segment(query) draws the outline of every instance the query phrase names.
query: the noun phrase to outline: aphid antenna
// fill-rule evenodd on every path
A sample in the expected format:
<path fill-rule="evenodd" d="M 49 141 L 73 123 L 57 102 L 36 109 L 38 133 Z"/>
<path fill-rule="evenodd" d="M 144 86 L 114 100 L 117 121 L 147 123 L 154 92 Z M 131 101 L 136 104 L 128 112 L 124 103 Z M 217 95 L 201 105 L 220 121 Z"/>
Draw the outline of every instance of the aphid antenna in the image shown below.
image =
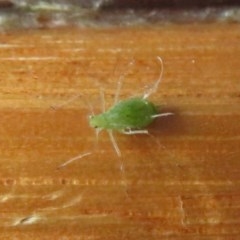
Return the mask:
<path fill-rule="evenodd" d="M 82 98 L 83 100 L 86 104 L 87 105 L 91 115 L 89 116 L 94 116 L 95 115 L 92 104 L 87 100 L 89 99 L 87 99 L 84 97 Z"/>
<path fill-rule="evenodd" d="M 77 94 L 79 95 L 74 96 L 60 104 L 55 106 L 51 106 L 52 109 L 56 110 L 61 108 L 67 105 L 72 102 L 73 102 L 79 98 L 80 97 L 82 97 L 82 94 Z"/>
<path fill-rule="evenodd" d="M 55 106 L 51 106 L 52 109 L 56 110 L 61 108 L 71 103 L 72 102 L 76 101 L 78 98 L 82 98 L 83 100 L 87 105 L 90 111 L 91 115 L 95 115 L 93 109 L 92 105 L 85 97 L 84 98 L 82 94 L 77 94 L 79 95 L 74 96 L 66 101 L 65 101 L 61 104 Z"/>
<path fill-rule="evenodd" d="M 157 91 L 159 85 L 162 79 L 163 73 L 163 61 L 161 57 L 157 56 L 157 58 L 160 64 L 161 68 L 161 69 L 158 80 L 154 83 L 152 87 L 143 95 L 143 99 L 147 99 L 150 95 Z"/>

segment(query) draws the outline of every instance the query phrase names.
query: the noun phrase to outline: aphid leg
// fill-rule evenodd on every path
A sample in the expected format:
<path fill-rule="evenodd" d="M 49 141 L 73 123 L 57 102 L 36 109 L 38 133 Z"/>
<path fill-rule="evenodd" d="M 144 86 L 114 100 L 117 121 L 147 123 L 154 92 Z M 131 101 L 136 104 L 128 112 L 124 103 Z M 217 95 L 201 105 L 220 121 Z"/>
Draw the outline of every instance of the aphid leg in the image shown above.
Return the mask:
<path fill-rule="evenodd" d="M 163 117 L 167 116 L 174 115 L 174 113 L 169 113 L 171 112 L 167 113 L 163 113 L 150 116 L 153 118 Z"/>
<path fill-rule="evenodd" d="M 118 103 L 119 99 L 120 90 L 122 85 L 122 81 L 119 80 L 117 84 L 118 84 L 117 87 L 117 88 L 114 100 L 114 105 L 116 105 Z"/>
<path fill-rule="evenodd" d="M 112 130 L 108 130 L 108 133 L 111 141 L 116 152 L 119 157 L 121 156 L 121 152 L 113 135 L 113 134 Z"/>
<path fill-rule="evenodd" d="M 122 133 L 127 135 L 142 134 L 149 134 L 148 130 L 145 129 L 141 130 L 133 130 L 129 129 L 127 130 L 123 130 Z"/>
<path fill-rule="evenodd" d="M 100 128 L 96 128 L 95 130 L 96 140 L 94 144 L 94 151 L 97 151 L 98 147 L 99 139 L 99 133 L 100 133 L 102 129 Z"/>
<path fill-rule="evenodd" d="M 94 147 L 94 151 L 93 152 L 89 152 L 78 155 L 68 160 L 56 168 L 58 169 L 58 170 L 75 161 L 85 157 L 92 154 L 97 149 L 98 145 L 99 134 L 102 129 L 96 129 L 96 142 Z"/>
<path fill-rule="evenodd" d="M 96 138 L 96 142 L 98 145 L 99 137 L 99 133 L 100 133 L 102 129 L 98 128 L 95 129 Z"/>
<path fill-rule="evenodd" d="M 157 80 L 151 88 L 143 95 L 143 99 L 147 99 L 152 93 L 156 92 L 160 83 L 162 79 L 163 71 L 163 62 L 161 58 L 161 57 L 158 56 L 157 59 L 158 59 L 160 63 L 161 69 L 158 80 Z"/>
<path fill-rule="evenodd" d="M 105 98 L 104 91 L 101 87 L 100 89 L 100 93 L 101 103 L 102 107 L 101 105 L 102 109 L 102 112 L 105 112 L 106 110 Z"/>
<path fill-rule="evenodd" d="M 110 137 L 110 139 L 118 156 L 119 156 L 118 160 L 119 162 L 120 170 L 122 174 L 123 181 L 125 188 L 126 195 L 128 196 L 127 188 L 127 184 L 126 179 L 125 170 L 123 162 L 121 158 L 121 153 L 116 141 L 113 134 L 112 130 L 108 130 L 108 133 Z"/>
<path fill-rule="evenodd" d="M 120 76 L 117 84 L 117 88 L 114 100 L 114 105 L 116 105 L 117 104 L 119 100 L 119 96 L 122 85 L 122 83 L 125 77 L 128 73 L 131 66 L 132 65 L 133 65 L 135 61 L 133 60 L 131 61 L 130 61 L 127 67 L 127 68 L 124 73 Z"/>
<path fill-rule="evenodd" d="M 70 159 L 64 163 L 57 167 L 58 170 L 73 162 L 89 155 L 93 153 L 89 152 L 87 153 L 81 154 L 74 157 Z"/>

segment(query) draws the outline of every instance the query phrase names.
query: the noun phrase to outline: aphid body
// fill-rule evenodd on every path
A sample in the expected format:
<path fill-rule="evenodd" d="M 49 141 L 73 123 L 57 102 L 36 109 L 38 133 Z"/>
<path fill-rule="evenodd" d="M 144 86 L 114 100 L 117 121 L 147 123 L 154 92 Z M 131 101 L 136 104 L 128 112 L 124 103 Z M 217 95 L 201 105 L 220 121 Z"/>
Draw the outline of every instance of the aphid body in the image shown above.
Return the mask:
<path fill-rule="evenodd" d="M 112 107 L 107 111 L 95 116 L 91 116 L 89 122 L 91 127 L 102 129 L 115 130 L 122 132 L 134 129 L 142 129 L 147 126 L 153 121 L 154 117 L 158 112 L 156 106 L 148 100 L 141 98 L 135 97 L 137 98 L 132 98 L 120 101 Z"/>

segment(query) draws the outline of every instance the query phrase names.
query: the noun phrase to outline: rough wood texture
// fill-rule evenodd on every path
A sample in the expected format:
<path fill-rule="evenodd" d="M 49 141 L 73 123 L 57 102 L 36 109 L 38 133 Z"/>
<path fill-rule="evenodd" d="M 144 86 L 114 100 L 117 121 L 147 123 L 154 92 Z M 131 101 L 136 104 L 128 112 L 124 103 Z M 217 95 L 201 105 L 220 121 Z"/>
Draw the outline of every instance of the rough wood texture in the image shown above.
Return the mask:
<path fill-rule="evenodd" d="M 97 30 L 77 29 L 43 30 L 1 34 L 0 39 L 0 177 L 0 239 L 202 239 L 236 239 L 240 232 L 240 211 L 239 207 L 240 195 L 240 117 L 239 113 L 240 95 L 240 34 L 238 25 L 216 25 L 200 25 L 168 26 L 150 29 L 142 28 Z M 150 127 L 151 136 L 124 136 L 120 134 L 115 135 L 122 153 L 122 158 L 117 157 L 106 133 L 100 134 L 99 151 L 57 171 L 57 167 L 75 155 L 94 149 L 95 134 L 88 126 L 87 117 L 89 110 L 86 99 L 98 110 L 102 107 L 99 98 L 99 87 L 105 88 L 106 102 L 108 106 L 113 102 L 117 81 L 125 72 L 120 98 L 125 98 L 143 92 L 145 85 L 153 83 L 158 76 L 160 69 L 155 56 L 161 56 L 164 61 L 164 75 L 160 88 L 150 99 L 158 105 L 162 105 L 162 111 L 173 111 L 176 116 L 159 119 Z M 62 104 L 81 93 L 83 97 L 54 110 L 50 107 Z M 120 171 L 120 160 L 124 163 L 125 173 Z M 131 60 L 136 60 L 129 68 Z"/>

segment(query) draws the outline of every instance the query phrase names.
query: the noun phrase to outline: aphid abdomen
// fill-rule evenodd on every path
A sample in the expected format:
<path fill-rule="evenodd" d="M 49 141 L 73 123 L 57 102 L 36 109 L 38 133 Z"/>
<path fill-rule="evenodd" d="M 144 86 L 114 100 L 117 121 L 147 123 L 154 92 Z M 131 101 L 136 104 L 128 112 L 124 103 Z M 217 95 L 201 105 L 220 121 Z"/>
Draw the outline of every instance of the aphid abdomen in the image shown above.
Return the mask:
<path fill-rule="evenodd" d="M 156 114 L 157 114 L 157 110 L 155 106 L 150 102 L 144 99 L 140 98 L 132 98 L 125 100 L 121 101 L 106 112 L 104 114 L 109 126 L 107 127 L 110 129 L 120 130 L 131 129 L 141 129 L 149 125 L 153 120 L 152 116 Z"/>

